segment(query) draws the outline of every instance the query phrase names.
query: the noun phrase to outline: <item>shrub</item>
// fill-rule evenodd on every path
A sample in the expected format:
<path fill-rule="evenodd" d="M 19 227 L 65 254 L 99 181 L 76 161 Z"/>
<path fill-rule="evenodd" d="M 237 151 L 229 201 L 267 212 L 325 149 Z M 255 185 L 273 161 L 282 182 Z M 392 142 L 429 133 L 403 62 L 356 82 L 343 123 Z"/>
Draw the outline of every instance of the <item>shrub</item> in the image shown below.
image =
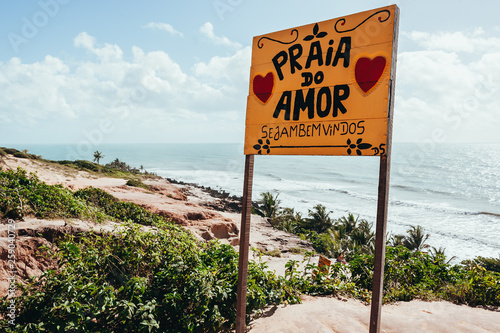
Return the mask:
<path fill-rule="evenodd" d="M 97 235 L 90 233 L 78 239 L 70 237 L 58 244 L 60 265 L 59 272 L 48 271 L 28 285 L 22 288 L 23 294 L 16 298 L 16 316 L 15 327 L 8 326 L 5 319 L 0 323 L 7 331 L 22 332 L 64 332 L 78 330 L 90 332 L 212 332 L 228 330 L 235 323 L 238 255 L 231 246 L 214 243 L 198 246 L 192 235 L 171 223 L 156 224 L 156 233 L 142 231 L 136 226 L 130 225 L 111 234 Z M 248 295 L 247 312 L 251 313 L 267 305 L 284 301 L 297 302 L 298 298 L 287 289 L 285 281 L 264 270 L 262 265 L 250 262 L 248 274 Z M 0 303 L 0 313 L 6 313 L 9 300 L 3 299 Z"/>
<path fill-rule="evenodd" d="M 91 218 L 97 220 L 101 220 L 103 216 L 95 209 L 87 206 L 84 201 L 74 197 L 71 191 L 62 187 L 61 185 L 49 185 L 40 181 L 36 175 L 32 173 L 28 175 L 25 170 L 19 168 L 16 170 L 0 171 L 0 211 L 1 217 L 18 218 L 22 218 L 27 215 L 33 215 L 40 218 L 54 218 L 59 217 L 82 218 Z"/>
<path fill-rule="evenodd" d="M 474 259 L 470 260 L 466 260 L 462 261 L 462 264 L 469 268 L 473 267 L 477 265 L 484 267 L 486 270 L 495 272 L 500 273 L 500 257 L 498 258 L 490 258 L 478 256 Z"/>
<path fill-rule="evenodd" d="M 149 187 L 141 181 L 137 179 L 129 179 L 126 184 L 126 185 L 130 186 L 143 188 L 145 189 L 149 189 Z"/>
<path fill-rule="evenodd" d="M 458 304 L 466 304 L 472 306 L 483 305 L 496 307 L 500 306 L 500 274 L 495 272 L 489 271 L 478 265 L 471 267 L 457 267 L 454 272 L 454 283 L 448 283 L 443 288 L 443 298 Z"/>
<path fill-rule="evenodd" d="M 120 202 L 114 197 L 101 189 L 90 187 L 76 191 L 74 196 L 84 200 L 89 204 L 101 209 L 107 215 L 121 221 L 129 221 L 144 225 L 152 225 L 164 221 L 164 218 L 159 215 L 153 213 L 142 207 L 141 207 L 134 203 L 126 202 Z"/>
<path fill-rule="evenodd" d="M 13 155 L 18 152 L 20 152 L 19 150 L 12 148 L 6 148 L 2 147 L 3 150 L 8 154 Z"/>
<path fill-rule="evenodd" d="M 29 155 L 23 152 L 17 151 L 19 152 L 15 152 L 13 155 L 14 157 L 21 158 L 29 158 Z"/>
<path fill-rule="evenodd" d="M 140 173 L 140 170 L 136 168 L 130 166 L 126 163 L 122 161 L 120 161 L 117 157 L 115 160 L 105 165 L 107 167 L 111 169 L 119 170 L 123 172 L 133 173 L 135 174 Z"/>
<path fill-rule="evenodd" d="M 89 161 L 83 160 L 77 160 L 73 162 L 79 169 L 88 170 L 95 172 L 98 172 L 99 170 L 99 165 L 98 165 L 95 163 Z"/>

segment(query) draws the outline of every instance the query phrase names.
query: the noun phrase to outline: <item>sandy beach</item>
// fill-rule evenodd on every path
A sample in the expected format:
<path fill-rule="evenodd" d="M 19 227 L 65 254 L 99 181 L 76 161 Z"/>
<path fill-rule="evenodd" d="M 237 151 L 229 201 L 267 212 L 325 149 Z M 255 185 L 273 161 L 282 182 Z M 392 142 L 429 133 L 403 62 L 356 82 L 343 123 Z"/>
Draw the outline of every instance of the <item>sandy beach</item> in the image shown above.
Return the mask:
<path fill-rule="evenodd" d="M 238 213 L 217 211 L 211 208 L 221 199 L 214 198 L 198 188 L 187 185 L 174 185 L 163 179 L 155 179 L 144 181 L 154 190 L 147 190 L 126 185 L 126 180 L 100 176 L 58 165 L 36 160 L 22 159 L 8 156 L 3 159 L 2 169 L 13 169 L 20 167 L 30 172 L 34 172 L 43 181 L 49 184 L 60 184 L 73 190 L 93 186 L 104 190 L 121 200 L 133 202 L 161 215 L 171 218 L 177 223 L 188 229 L 200 240 L 217 239 L 238 248 L 240 217 Z M 267 309 L 262 317 L 255 320 L 249 326 L 250 332 L 368 332 L 370 307 L 356 300 L 305 296 L 301 305 L 282 305 Z M 383 306 L 382 314 L 382 332 L 500 332 L 500 312 L 442 302 L 411 301 Z M 109 222 L 101 224 L 77 220 L 42 220 L 34 218 L 26 218 L 18 223 L 18 268 L 22 281 L 56 265 L 54 261 L 39 255 L 37 248 L 42 245 L 50 245 L 57 234 L 74 232 L 80 230 L 108 231 L 113 229 L 116 223 Z M 269 268 L 279 274 L 283 275 L 286 262 L 291 259 L 301 261 L 304 256 L 290 252 L 295 248 L 301 248 L 308 252 L 313 250 L 312 245 L 294 235 L 273 229 L 267 221 L 257 216 L 252 216 L 250 246 L 261 251 L 280 250 L 281 257 L 262 256 Z M 0 225 L 1 258 L 6 257 L 7 225 Z M 0 269 L 0 295 L 5 296 L 7 288 L 5 260 Z M 257 259 L 257 254 L 252 251 L 252 256 Z M 318 255 L 311 260 L 318 261 Z"/>

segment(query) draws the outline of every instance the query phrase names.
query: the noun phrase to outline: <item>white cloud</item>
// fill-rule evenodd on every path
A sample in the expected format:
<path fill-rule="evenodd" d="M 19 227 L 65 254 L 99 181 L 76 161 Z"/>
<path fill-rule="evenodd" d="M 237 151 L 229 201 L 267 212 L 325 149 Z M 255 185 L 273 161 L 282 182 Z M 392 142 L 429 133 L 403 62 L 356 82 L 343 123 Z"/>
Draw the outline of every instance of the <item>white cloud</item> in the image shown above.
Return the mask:
<path fill-rule="evenodd" d="M 95 38 L 89 35 L 85 32 L 83 32 L 79 34 L 74 38 L 74 46 L 77 47 L 81 47 L 87 49 L 93 49 L 93 48 L 95 44 Z"/>
<path fill-rule="evenodd" d="M 402 32 L 403 35 L 428 50 L 442 50 L 452 52 L 463 52 L 470 53 L 500 51 L 500 38 L 494 37 L 488 37 L 485 31 L 481 28 L 477 28 L 471 32 L 464 32 L 460 31 L 452 32 L 442 32 L 434 33 L 414 31 L 410 32 Z"/>
<path fill-rule="evenodd" d="M 89 35 L 85 32 L 82 32 L 75 37 L 74 42 L 74 47 L 81 47 L 85 49 L 91 53 L 96 55 L 100 60 L 106 62 L 110 62 L 117 61 L 122 59 L 123 53 L 121 49 L 118 45 L 114 45 L 106 43 L 101 48 L 94 46 L 96 45 L 95 38 Z"/>
<path fill-rule="evenodd" d="M 221 45 L 228 46 L 235 48 L 241 48 L 241 44 L 234 42 L 230 41 L 227 37 L 219 37 L 214 34 L 214 28 L 212 24 L 213 23 L 207 22 L 200 27 L 200 32 L 209 39 L 217 45 Z"/>
<path fill-rule="evenodd" d="M 243 83 L 247 84 L 249 77 L 251 58 L 251 48 L 249 46 L 237 51 L 232 56 L 222 57 L 216 56 L 210 59 L 208 63 L 202 62 L 195 64 L 193 68 L 195 73 L 198 77 L 203 77 L 211 79 L 225 79 L 233 83 Z"/>
<path fill-rule="evenodd" d="M 74 46 L 85 49 L 96 58 L 67 65 L 59 58 L 48 56 L 41 62 L 23 64 L 18 57 L 0 65 L 0 119 L 16 125 L 17 133 L 21 130 L 27 131 L 22 140 L 32 135 L 37 142 L 60 135 L 59 141 L 70 140 L 77 141 L 84 137 L 81 130 L 75 130 L 76 124 L 83 128 L 97 124 L 103 119 L 112 119 L 116 130 L 107 137 L 116 141 L 127 142 L 133 140 L 201 142 L 208 141 L 240 140 L 244 126 L 245 98 L 248 87 L 239 88 L 234 83 L 243 79 L 245 70 L 247 75 L 250 65 L 249 50 L 240 50 L 226 58 L 214 58 L 207 62 L 194 65 L 195 75 L 188 74 L 164 51 L 144 52 L 140 47 L 132 47 L 132 60 L 124 60 L 122 50 L 116 45 L 98 43 L 94 37 L 82 32 L 74 39 Z M 28 133 L 43 133 L 47 124 L 59 124 L 59 132 L 38 136 Z M 200 137 L 200 133 L 204 133 L 210 137 Z M 219 73 L 232 73 L 226 76 Z"/>
<path fill-rule="evenodd" d="M 183 37 L 183 34 L 175 29 L 173 26 L 167 23 L 155 22 L 151 22 L 141 27 L 144 29 L 148 29 L 164 31 L 169 33 L 173 35 L 177 35 L 178 36 Z"/>
<path fill-rule="evenodd" d="M 11 142 L 44 142 L 49 136 L 60 142 L 78 142 L 83 139 L 82 128 L 95 128 L 101 119 L 112 119 L 115 130 L 104 138 L 116 142 L 162 142 L 239 141 L 243 140 L 245 110 L 251 54 L 251 47 L 238 48 L 225 57 L 219 56 L 196 63 L 188 70 L 184 69 L 167 53 L 162 51 L 146 52 L 138 47 L 132 47 L 130 58 L 124 56 L 119 45 L 102 43 L 83 31 L 74 40 L 74 46 L 82 49 L 93 55 L 88 59 L 69 63 L 52 56 L 46 56 L 41 62 L 24 63 L 17 57 L 0 64 L 0 127 L 3 135 L 19 135 Z M 474 52 L 474 60 L 469 60 L 471 54 L 447 47 L 398 53 L 394 141 L 426 141 L 436 129 L 444 133 L 445 141 L 500 141 L 500 116 L 498 118 L 500 77 L 500 51 L 485 50 Z M 481 31 L 476 38 L 477 45 L 484 45 L 491 37 Z M 431 41 L 442 34 L 437 33 L 428 36 Z M 207 31 L 213 33 L 213 26 L 205 24 Z M 421 38 L 413 41 L 420 46 Z M 54 128 L 49 134 L 46 128 Z"/>
<path fill-rule="evenodd" d="M 498 108 L 500 104 L 497 91 L 500 86 L 500 52 L 494 51 L 498 46 L 485 47 L 495 38 L 487 36 L 481 29 L 477 29 L 473 36 L 462 32 L 444 34 L 440 33 L 433 34 L 416 32 L 411 33 L 412 38 L 417 44 L 424 46 L 426 50 L 410 52 L 402 52 L 398 54 L 397 86 L 395 116 L 395 131 L 394 138 L 398 141 L 425 141 L 431 139 L 434 132 L 443 132 L 443 141 L 467 141 L 500 142 L 500 133 L 494 128 L 500 128 L 500 117 L 498 117 Z M 468 52 L 472 52 L 477 60 L 471 60 Z"/>

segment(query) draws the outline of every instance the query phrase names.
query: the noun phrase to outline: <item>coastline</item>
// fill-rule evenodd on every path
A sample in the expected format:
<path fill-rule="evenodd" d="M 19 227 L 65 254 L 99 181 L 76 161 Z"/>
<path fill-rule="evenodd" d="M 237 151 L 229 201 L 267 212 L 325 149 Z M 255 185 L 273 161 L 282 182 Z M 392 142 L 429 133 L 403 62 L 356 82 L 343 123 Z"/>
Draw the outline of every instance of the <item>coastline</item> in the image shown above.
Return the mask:
<path fill-rule="evenodd" d="M 134 202 L 150 210 L 171 218 L 184 227 L 188 229 L 201 241 L 215 239 L 238 248 L 239 214 L 224 208 L 224 194 L 219 197 L 213 193 L 207 193 L 205 188 L 188 184 L 174 184 L 165 179 L 157 179 L 144 181 L 155 190 L 151 191 L 126 185 L 127 180 L 96 175 L 41 161 L 6 156 L 2 167 L 14 169 L 18 167 L 37 174 L 40 179 L 48 184 L 59 184 L 73 190 L 91 186 L 100 188 L 124 201 Z M 250 326 L 252 332 L 285 332 L 308 331 L 314 326 L 320 332 L 349 332 L 362 330 L 368 323 L 369 307 L 360 302 L 351 299 L 307 296 L 303 298 L 303 304 L 279 306 L 266 311 L 263 317 L 253 321 Z M 456 305 L 444 301 L 436 302 L 411 301 L 383 307 L 382 330 L 389 332 L 418 332 L 428 330 L 444 332 L 489 332 L 500 331 L 500 313 L 483 309 Z M 19 265 L 25 267 L 23 275 L 39 275 L 43 270 L 53 267 L 54 263 L 41 260 L 34 250 L 41 245 L 50 245 L 50 237 L 57 233 L 69 233 L 92 229 L 96 231 L 113 229 L 113 223 L 96 224 L 77 220 L 44 220 L 28 218 L 23 222 L 18 222 L 18 234 L 20 247 L 26 251 L 19 254 Z M 269 252 L 276 249 L 280 251 L 281 257 L 261 256 L 270 269 L 284 276 L 285 264 L 289 259 L 300 260 L 304 256 L 292 253 L 292 249 L 299 247 L 311 252 L 312 246 L 297 236 L 273 229 L 265 219 L 253 215 L 250 240 L 252 246 L 262 252 Z M 5 237 L 6 225 L 0 225 L 0 234 Z M 251 257 L 258 260 L 260 255 L 253 251 Z M 223 211 L 218 211 L 213 208 L 218 206 Z"/>
<path fill-rule="evenodd" d="M 443 247 L 456 264 L 476 256 L 497 257 L 500 252 L 500 244 L 497 236 L 500 232 L 499 217 L 491 214 L 481 214 L 480 212 L 500 213 L 498 190 L 500 184 L 495 174 L 499 160 L 492 153 L 499 146 L 490 144 L 450 144 L 436 145 L 434 153 L 426 159 L 414 159 L 419 150 L 419 145 L 414 143 L 395 143 L 393 154 L 388 222 L 387 229 L 392 234 L 404 234 L 410 226 L 421 225 L 431 236 L 429 244 L 438 248 Z M 258 200 L 258 194 L 269 191 L 275 194 L 279 193 L 282 207 L 291 207 L 305 216 L 317 204 L 325 205 L 335 219 L 351 213 L 374 223 L 376 215 L 376 205 L 378 162 L 377 158 L 359 157 L 345 159 L 341 157 L 257 156 L 254 178 L 254 200 Z M 243 163 L 242 146 L 238 144 L 105 144 L 98 146 L 105 154 L 102 164 L 110 162 L 116 157 L 136 167 L 143 165 L 147 170 L 166 178 L 171 178 L 227 191 L 232 195 L 241 195 L 243 182 Z M 24 149 L 52 160 L 75 159 L 66 153 L 69 148 L 77 149 L 77 144 L 33 144 L 28 146 L 17 145 L 17 149 Z M 83 152 L 75 158 L 89 160 L 91 154 Z M 471 168 L 476 172 L 466 172 Z M 484 156 L 477 159 L 472 156 Z"/>
<path fill-rule="evenodd" d="M 50 185 L 61 185 L 73 191 L 91 186 L 105 191 L 122 201 L 133 202 L 150 211 L 171 219 L 176 223 L 187 229 L 200 241 L 217 240 L 224 244 L 228 244 L 238 249 L 239 239 L 240 214 L 238 212 L 238 197 L 202 186 L 158 178 L 144 181 L 153 191 L 127 185 L 127 179 L 108 177 L 77 170 L 57 164 L 45 161 L 4 156 L 2 168 L 7 170 L 20 168 L 35 173 L 40 180 Z M 313 251 L 311 244 L 294 235 L 273 229 L 265 219 L 255 215 L 252 218 L 251 242 L 250 247 L 262 252 L 280 251 L 281 257 L 269 257 L 269 266 L 283 277 L 286 263 L 290 259 L 299 260 L 302 256 L 291 253 L 291 249 L 300 247 L 306 251 Z M 36 218 L 26 218 L 24 222 L 18 222 L 17 234 L 32 237 L 38 233 L 47 234 L 75 233 L 92 230 L 98 232 L 102 230 L 111 231 L 117 222 L 96 223 L 72 219 L 41 220 Z M 20 281 L 25 281 L 29 272 L 38 274 L 48 267 L 43 266 L 43 269 L 23 270 L 25 276 Z M 4 296 L 7 285 L 4 280 L 0 279 L 0 296 Z M 7 225 L 0 225 L 0 237 L 6 237 Z M 33 266 L 33 256 L 29 255 L 28 262 L 23 266 Z M 251 257 L 257 258 L 259 254 L 251 250 Z M 6 276 L 6 269 L 0 272 L 0 277 Z M 39 239 L 36 243 L 45 244 L 45 240 Z M 33 247 L 20 243 L 22 247 Z"/>

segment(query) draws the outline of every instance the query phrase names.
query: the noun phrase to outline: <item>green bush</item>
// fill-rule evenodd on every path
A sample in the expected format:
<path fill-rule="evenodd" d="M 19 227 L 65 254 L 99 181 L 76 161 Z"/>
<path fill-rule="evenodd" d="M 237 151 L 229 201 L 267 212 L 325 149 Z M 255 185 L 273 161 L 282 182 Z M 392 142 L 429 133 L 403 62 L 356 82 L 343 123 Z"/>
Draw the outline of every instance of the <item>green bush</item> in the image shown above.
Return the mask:
<path fill-rule="evenodd" d="M 89 170 L 94 172 L 98 172 L 99 170 L 99 165 L 95 163 L 89 161 L 83 160 L 77 160 L 73 162 L 79 169 L 85 170 Z"/>
<path fill-rule="evenodd" d="M 89 161 L 84 160 L 68 161 L 70 160 L 54 161 L 52 162 L 68 166 L 77 169 L 89 172 L 98 172 L 103 173 L 110 176 L 117 177 L 129 177 L 134 174 L 139 174 L 141 173 L 139 169 L 130 167 L 125 163 L 120 161 L 116 158 L 115 162 L 109 163 L 103 166 Z M 149 173 L 145 172 L 144 175 L 150 175 Z M 117 159 L 118 163 L 115 163 Z"/>
<path fill-rule="evenodd" d="M 449 283 L 444 286 L 442 292 L 443 298 L 458 304 L 466 304 L 472 306 L 480 305 L 497 307 L 500 306 L 500 274 L 495 272 L 489 271 L 477 264 L 475 267 L 457 267 L 455 270 L 454 283 Z"/>
<path fill-rule="evenodd" d="M 89 332 L 216 332 L 229 330 L 235 323 L 238 255 L 231 246 L 213 243 L 198 246 L 191 235 L 175 225 L 165 223 L 156 225 L 156 233 L 142 231 L 136 226 L 130 225 L 112 234 L 99 235 L 88 234 L 78 240 L 70 237 L 58 244 L 60 267 L 58 272 L 48 271 L 28 285 L 22 288 L 22 295 L 16 298 L 16 318 L 14 327 L 8 325 L 5 318 L 0 323 L 5 332 L 65 332 L 77 330 Z M 261 265 L 251 262 L 249 266 L 247 312 L 251 313 L 267 305 L 284 301 L 295 302 L 299 299 L 285 288 L 285 280 L 277 278 L 271 273 L 263 271 Z M 0 305 L 0 313 L 6 313 L 9 300 L 3 299 Z"/>
<path fill-rule="evenodd" d="M 0 148 L 0 156 L 5 156 L 8 154 L 3 150 L 5 149 Z"/>
<path fill-rule="evenodd" d="M 107 215 L 120 221 L 129 221 L 144 225 L 152 225 L 164 221 L 164 218 L 157 214 L 155 214 L 142 207 L 141 207 L 134 203 L 126 202 L 121 202 L 111 195 L 101 189 L 90 187 L 74 192 L 75 197 L 85 200 L 87 203 L 100 209 Z"/>
<path fill-rule="evenodd" d="M 25 170 L 19 168 L 16 170 L 0 171 L 0 217 L 23 218 L 24 216 L 31 215 L 41 218 L 54 218 L 58 217 L 81 218 L 87 218 L 101 221 L 104 215 L 94 208 L 87 206 L 84 201 L 74 197 L 71 191 L 62 187 L 61 185 L 49 185 L 40 181 L 36 175 L 32 173 L 28 175 Z"/>
<path fill-rule="evenodd" d="M 495 272 L 500 273 L 500 258 L 490 258 L 478 256 L 474 259 L 470 260 L 466 260 L 462 261 L 462 264 L 470 268 L 474 267 L 477 265 L 484 267 L 486 270 Z"/>
<path fill-rule="evenodd" d="M 141 181 L 137 179 L 129 179 L 126 184 L 126 185 L 130 186 L 143 188 L 145 189 L 149 189 L 149 187 Z"/>
<path fill-rule="evenodd" d="M 19 150 L 12 148 L 8 148 L 2 147 L 3 150 L 8 154 L 13 155 L 18 152 L 20 152 Z"/>
<path fill-rule="evenodd" d="M 21 158 L 29 158 L 29 155 L 23 152 L 17 151 L 19 152 L 15 152 L 13 155 L 14 157 Z"/>
<path fill-rule="evenodd" d="M 413 252 L 403 246 L 387 247 L 384 280 L 384 302 L 407 301 L 417 298 L 422 299 L 444 299 L 460 304 L 494 306 L 500 306 L 500 273 L 489 271 L 478 265 L 467 267 L 459 265 L 452 266 L 446 263 L 445 260 L 435 259 L 430 255 L 420 252 Z M 357 255 L 349 263 L 352 278 L 355 285 L 362 289 L 371 290 L 373 274 L 373 255 Z"/>
<path fill-rule="evenodd" d="M 112 233 L 99 235 L 88 233 L 77 238 L 70 236 L 58 242 L 56 255 L 59 265 L 58 271 L 47 271 L 27 285 L 18 287 L 22 294 L 16 297 L 16 315 L 15 326 L 10 325 L 6 315 L 10 301 L 3 297 L 0 302 L 0 330 L 7 332 L 204 332 L 229 331 L 235 324 L 238 255 L 232 247 L 215 243 L 199 244 L 189 232 L 133 203 L 121 202 L 103 190 L 90 187 L 73 193 L 63 187 L 44 184 L 34 175 L 18 169 L 0 172 L 0 212 L 2 217 L 22 217 L 30 214 L 40 217 L 83 217 L 99 220 L 110 218 L 129 222 Z M 307 252 L 304 259 L 305 271 L 298 271 L 298 261 L 287 262 L 285 277 L 279 277 L 268 271 L 265 263 L 250 261 L 248 269 L 247 316 L 271 304 L 300 302 L 299 294 L 322 295 L 349 295 L 369 302 L 372 282 L 374 257 L 369 248 L 371 241 L 370 224 L 351 215 L 336 221 L 329 220 L 328 211 L 316 206 L 309 217 L 332 223 L 332 227 L 321 233 L 306 228 L 298 222 L 304 220 L 292 210 L 280 210 L 275 218 L 276 225 L 289 227 L 295 231 L 300 230 L 311 240 L 317 250 L 333 253 L 339 249 L 349 249 L 350 264 L 333 263 L 328 270 L 320 270 L 310 261 L 313 253 Z M 416 299 L 443 299 L 462 304 L 500 307 L 500 275 L 497 271 L 499 259 L 481 257 L 452 266 L 448 264 L 442 250 L 436 251 L 431 255 L 401 246 L 387 246 L 384 282 L 384 302 L 405 301 Z M 135 223 L 154 226 L 151 231 L 144 231 Z M 296 221 L 287 224 L 284 216 Z"/>

